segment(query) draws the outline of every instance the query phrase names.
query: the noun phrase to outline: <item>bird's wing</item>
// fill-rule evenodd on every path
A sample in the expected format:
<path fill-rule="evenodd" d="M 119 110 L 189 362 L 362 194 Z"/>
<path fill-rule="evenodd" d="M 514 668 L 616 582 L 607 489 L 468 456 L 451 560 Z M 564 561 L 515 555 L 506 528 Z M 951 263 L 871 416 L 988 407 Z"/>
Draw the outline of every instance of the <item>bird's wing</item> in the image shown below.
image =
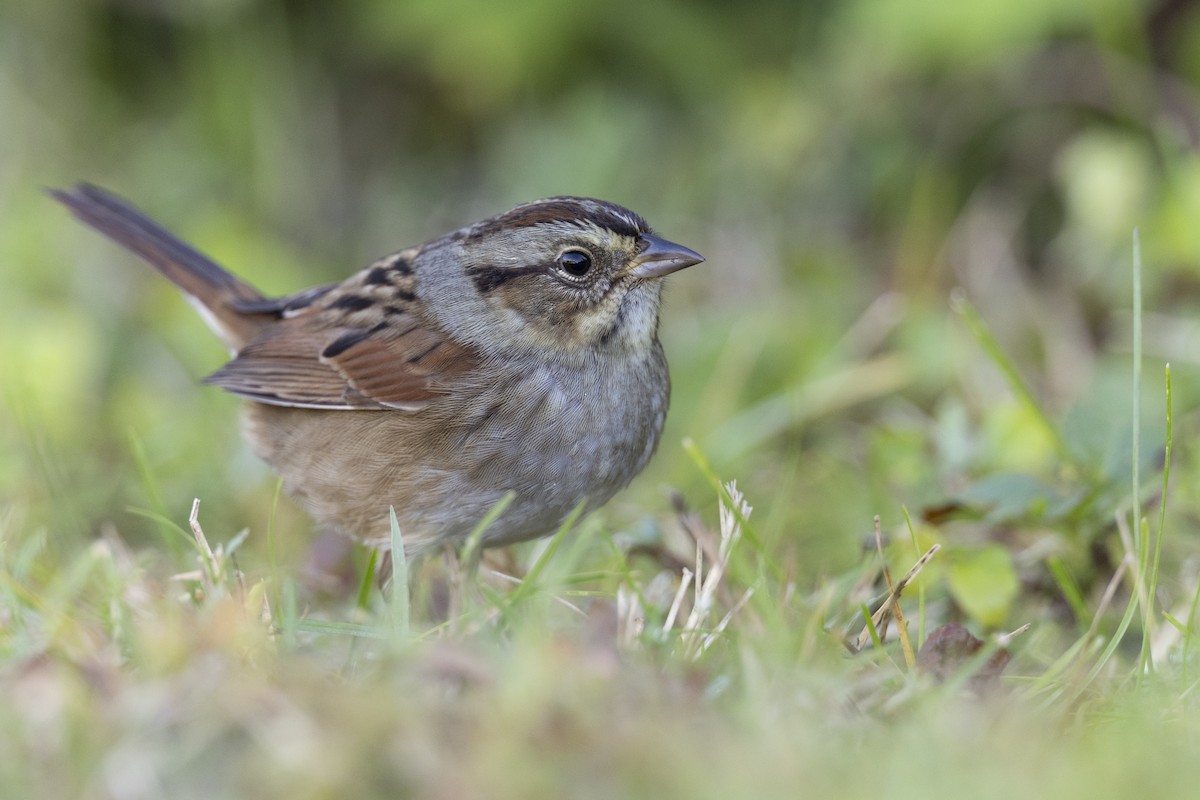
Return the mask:
<path fill-rule="evenodd" d="M 478 354 L 403 312 L 392 314 L 372 325 L 330 324 L 329 315 L 315 311 L 286 318 L 264 329 L 259 336 L 241 349 L 235 358 L 205 381 L 262 404 L 339 410 L 390 409 L 417 410 L 448 391 L 479 364 Z"/>

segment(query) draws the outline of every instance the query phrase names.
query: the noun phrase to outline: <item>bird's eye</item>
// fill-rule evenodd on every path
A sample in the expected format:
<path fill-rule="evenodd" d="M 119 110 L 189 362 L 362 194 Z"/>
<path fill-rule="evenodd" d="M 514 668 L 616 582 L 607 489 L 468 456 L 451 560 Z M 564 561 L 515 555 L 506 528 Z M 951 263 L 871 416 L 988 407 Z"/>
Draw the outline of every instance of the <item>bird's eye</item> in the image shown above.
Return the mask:
<path fill-rule="evenodd" d="M 563 252 L 557 259 L 559 267 L 567 274 L 576 277 L 581 277 L 587 274 L 592 268 L 592 258 L 587 252 L 576 249 L 571 249 Z"/>

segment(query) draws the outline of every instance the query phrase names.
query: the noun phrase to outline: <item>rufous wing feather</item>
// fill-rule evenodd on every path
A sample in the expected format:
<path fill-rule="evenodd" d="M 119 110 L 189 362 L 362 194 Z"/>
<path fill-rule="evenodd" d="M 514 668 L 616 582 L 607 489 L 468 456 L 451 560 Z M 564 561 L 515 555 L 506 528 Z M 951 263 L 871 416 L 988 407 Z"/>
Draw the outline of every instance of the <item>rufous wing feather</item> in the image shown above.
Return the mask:
<path fill-rule="evenodd" d="M 478 364 L 477 354 L 403 315 L 366 329 L 325 325 L 321 314 L 308 314 L 281 321 L 265 330 L 259 338 L 247 344 L 231 362 L 205 380 L 229 391 L 256 401 L 276 405 L 341 410 L 396 409 L 417 410 L 444 393 Z"/>

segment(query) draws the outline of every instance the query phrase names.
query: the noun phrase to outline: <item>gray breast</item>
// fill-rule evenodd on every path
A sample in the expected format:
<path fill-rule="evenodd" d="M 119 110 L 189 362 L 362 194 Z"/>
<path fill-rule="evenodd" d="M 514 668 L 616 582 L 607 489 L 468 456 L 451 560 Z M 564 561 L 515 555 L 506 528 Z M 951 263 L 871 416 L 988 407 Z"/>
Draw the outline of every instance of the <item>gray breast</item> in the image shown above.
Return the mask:
<path fill-rule="evenodd" d="M 444 479 L 449 477 L 458 490 L 443 494 L 448 504 L 438 515 L 454 529 L 454 537 L 466 536 L 481 512 L 476 508 L 463 516 L 464 505 L 492 504 L 510 490 L 516 493 L 515 500 L 486 536 L 490 544 L 520 540 L 550 533 L 583 499 L 589 508 L 599 507 L 644 468 L 659 441 L 667 409 L 669 386 L 665 362 L 659 348 L 654 348 L 644 359 L 624 364 L 617 370 L 543 365 L 520 372 L 513 370 L 481 391 L 468 406 L 453 411 L 457 418 L 447 432 L 455 438 Z M 457 510 L 460 520 L 450 522 Z"/>

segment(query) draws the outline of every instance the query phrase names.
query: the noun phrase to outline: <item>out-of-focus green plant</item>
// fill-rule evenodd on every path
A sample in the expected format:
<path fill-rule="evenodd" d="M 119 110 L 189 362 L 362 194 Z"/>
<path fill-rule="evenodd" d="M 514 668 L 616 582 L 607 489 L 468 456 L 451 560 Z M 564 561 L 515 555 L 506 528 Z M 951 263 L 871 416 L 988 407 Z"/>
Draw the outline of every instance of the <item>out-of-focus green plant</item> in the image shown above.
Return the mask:
<path fill-rule="evenodd" d="M 135 537 L 156 535 L 158 525 L 130 508 L 174 517 L 200 494 L 217 530 L 266 529 L 276 485 L 235 437 L 235 401 L 194 384 L 224 356 L 169 286 L 71 222 L 40 190 L 84 178 L 114 187 L 265 290 L 283 292 L 339 276 L 379 255 L 532 197 L 560 192 L 602 195 L 629 204 L 710 259 L 672 288 L 663 328 L 675 375 L 674 404 L 662 453 L 606 517 L 616 528 L 652 533 L 664 508 L 662 485 L 706 497 L 678 442 L 691 435 L 723 475 L 736 475 L 759 496 L 756 529 L 772 552 L 799 554 L 807 575 L 855 561 L 872 514 L 898 525 L 901 503 L 917 511 L 954 501 L 990 509 L 976 522 L 993 530 L 1054 528 L 1075 551 L 1112 540 L 1103 518 L 1116 495 L 1087 494 L 1055 465 L 1061 448 L 949 313 L 949 289 L 961 286 L 1072 454 L 1117 492 L 1127 463 L 1127 237 L 1139 224 L 1146 250 L 1147 358 L 1173 360 L 1181 429 L 1196 385 L 1188 319 L 1195 308 L 1198 109 L 1195 11 L 1076 1 L 956 6 L 935 0 L 776 4 L 578 2 L 318 4 L 244 0 L 181 4 L 89 0 L 79 3 L 8 3 L 0 11 L 0 355 L 0 499 L 70 549 L 114 519 Z M 285 501 L 275 522 L 284 542 L 307 542 L 309 522 Z"/>

